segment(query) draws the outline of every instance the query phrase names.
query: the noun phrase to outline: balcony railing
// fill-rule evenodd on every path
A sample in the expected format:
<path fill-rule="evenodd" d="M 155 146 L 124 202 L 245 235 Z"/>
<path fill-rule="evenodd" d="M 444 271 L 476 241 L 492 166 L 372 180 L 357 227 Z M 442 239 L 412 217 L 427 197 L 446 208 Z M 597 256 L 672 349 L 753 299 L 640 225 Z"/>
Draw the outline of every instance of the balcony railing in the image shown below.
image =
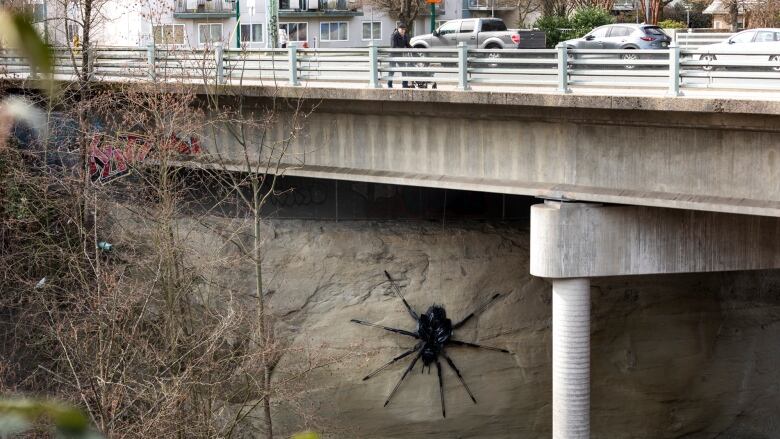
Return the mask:
<path fill-rule="evenodd" d="M 281 17 L 317 17 L 358 16 L 362 15 L 362 0 L 280 0 L 279 4 Z"/>
<path fill-rule="evenodd" d="M 468 5 L 469 10 L 511 10 L 516 8 L 518 2 L 511 0 L 469 0 Z"/>
<path fill-rule="evenodd" d="M 236 2 L 228 0 L 177 0 L 174 12 L 174 16 L 178 18 L 197 18 L 202 17 L 225 18 L 232 16 L 236 13 Z"/>
<path fill-rule="evenodd" d="M 633 11 L 636 7 L 635 0 L 618 0 L 614 2 L 612 10 L 617 11 Z"/>

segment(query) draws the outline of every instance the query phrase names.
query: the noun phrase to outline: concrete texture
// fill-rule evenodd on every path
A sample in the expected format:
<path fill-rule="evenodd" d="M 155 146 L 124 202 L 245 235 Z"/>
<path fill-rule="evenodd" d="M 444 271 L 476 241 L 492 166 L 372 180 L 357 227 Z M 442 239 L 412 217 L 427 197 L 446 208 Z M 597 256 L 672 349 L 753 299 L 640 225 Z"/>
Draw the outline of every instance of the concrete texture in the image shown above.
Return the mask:
<path fill-rule="evenodd" d="M 552 376 L 551 285 L 528 274 L 529 235 L 527 223 L 333 222 L 274 220 L 264 225 L 264 267 L 271 307 L 278 318 L 277 334 L 292 351 L 324 345 L 331 349 L 349 351 L 358 356 L 312 375 L 302 384 L 307 390 L 300 402 L 311 417 L 304 418 L 285 405 L 275 407 L 280 436 L 305 427 L 314 427 L 330 438 L 491 438 L 550 438 L 552 431 Z M 776 340 L 780 338 L 780 271 L 758 271 L 741 273 L 620 277 L 592 279 L 591 429 L 593 438 L 710 438 L 751 439 L 776 437 L 780 416 L 780 376 L 775 371 L 780 355 Z M 384 278 L 383 269 L 397 277 L 408 301 L 418 309 L 440 302 L 452 317 L 462 316 L 495 291 L 505 296 L 457 333 L 465 339 L 507 348 L 516 355 L 458 349 L 450 352 L 480 403 L 472 404 L 452 373 L 444 371 L 448 418 L 441 419 L 436 376 L 412 373 L 388 407 L 381 406 L 405 367 L 399 363 L 367 382 L 360 378 L 410 346 L 405 337 L 348 323 L 351 317 L 411 329 L 411 321 Z M 241 237 L 246 223 L 240 219 L 202 217 L 197 220 L 183 219 L 178 229 L 190 247 L 197 250 L 203 285 L 238 299 L 250 295 L 254 275 L 230 239 Z M 110 237 L 117 247 L 143 239 L 124 226 L 119 236 Z M 298 360 L 292 355 L 283 357 L 280 375 L 284 365 Z"/>
<path fill-rule="evenodd" d="M 552 299 L 553 315 L 552 320 L 553 342 L 552 364 L 553 390 L 553 439 L 586 439 L 590 437 L 590 325 L 591 304 L 590 280 L 586 278 L 577 279 L 557 279 L 552 282 Z"/>
<path fill-rule="evenodd" d="M 645 274 L 726 271 L 780 268 L 780 220 L 775 218 L 630 206 L 605 206 L 576 203 L 546 202 L 531 207 L 531 274 L 548 278 L 590 277 Z"/>
<path fill-rule="evenodd" d="M 287 173 L 291 175 L 435 187 L 444 187 L 574 200 L 774 216 L 780 216 L 780 120 L 768 102 L 765 115 L 733 112 L 658 111 L 648 104 L 632 109 L 577 107 L 556 107 L 551 104 L 567 97 L 553 96 L 545 106 L 531 97 L 510 104 L 494 105 L 489 98 L 473 105 L 462 102 L 430 102 L 413 95 L 407 103 L 388 93 L 386 102 L 367 99 L 345 100 L 346 94 L 339 99 L 311 99 L 304 104 L 317 107 L 306 119 L 303 132 L 294 140 L 286 159 Z M 219 148 L 225 158 L 236 157 L 235 168 L 243 155 L 229 135 L 217 136 L 219 144 L 206 146 L 210 151 Z M 281 139 L 289 130 L 290 115 L 281 114 L 273 136 Z M 248 106 L 268 103 L 262 98 Z"/>
<path fill-rule="evenodd" d="M 295 140 L 284 164 L 289 175 L 471 190 L 574 200 L 772 216 L 780 215 L 780 101 L 698 98 L 624 97 L 605 95 L 566 95 L 550 93 L 520 93 L 242 86 L 225 86 L 211 92 L 222 93 L 221 106 L 235 104 L 236 93 L 246 97 L 246 110 L 258 109 L 274 100 L 282 110 L 303 100 L 303 108 L 315 110 L 306 119 L 303 132 Z M 244 169 L 236 142 L 227 135 L 217 136 L 218 144 L 205 145 L 210 152 L 221 151 L 234 168 Z M 281 111 L 275 128 L 274 138 L 287 138 L 291 116 Z M 207 154 L 198 166 L 210 166 Z M 212 139 L 211 133 L 204 133 L 203 139 Z"/>

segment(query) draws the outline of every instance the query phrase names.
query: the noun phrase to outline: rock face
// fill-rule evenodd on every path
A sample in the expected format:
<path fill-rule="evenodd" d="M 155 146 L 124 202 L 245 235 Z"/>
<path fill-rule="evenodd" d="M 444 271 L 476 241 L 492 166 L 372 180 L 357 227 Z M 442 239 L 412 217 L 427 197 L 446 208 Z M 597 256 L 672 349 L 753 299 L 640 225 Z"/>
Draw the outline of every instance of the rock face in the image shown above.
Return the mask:
<path fill-rule="evenodd" d="M 334 438 L 549 438 L 551 433 L 551 286 L 544 280 L 530 277 L 527 223 L 335 222 L 276 220 L 267 223 L 263 267 L 279 337 L 294 347 L 327 345 L 330 349 L 352 351 L 354 356 L 308 375 L 305 403 L 320 420 L 319 429 Z M 780 272 L 747 272 L 593 279 L 592 286 L 592 438 L 780 438 L 780 305 Z M 414 345 L 409 337 L 349 323 L 353 317 L 414 331 L 413 322 L 391 290 L 382 271 L 386 270 L 397 279 L 407 300 L 420 313 L 433 303 L 442 304 L 452 320 L 458 320 L 498 291 L 503 296 L 477 318 L 455 332 L 460 339 L 509 349 L 513 355 L 462 347 L 447 350 L 479 402 L 474 406 L 450 369 L 444 366 L 446 420 L 441 417 L 436 369 L 421 375 L 419 363 L 386 408 L 382 405 L 412 357 L 405 358 L 366 382 L 362 377 Z M 228 257 L 233 250 L 216 234 L 204 228 L 192 236 L 207 258 Z M 280 436 L 306 426 L 309 420 L 294 416 L 283 405 L 274 409 Z M 228 278 L 236 290 L 252 289 L 253 269 L 239 265 L 216 275 Z M 213 217 L 213 226 L 229 230 L 231 222 Z M 301 359 L 282 358 L 280 370 L 289 362 Z"/>

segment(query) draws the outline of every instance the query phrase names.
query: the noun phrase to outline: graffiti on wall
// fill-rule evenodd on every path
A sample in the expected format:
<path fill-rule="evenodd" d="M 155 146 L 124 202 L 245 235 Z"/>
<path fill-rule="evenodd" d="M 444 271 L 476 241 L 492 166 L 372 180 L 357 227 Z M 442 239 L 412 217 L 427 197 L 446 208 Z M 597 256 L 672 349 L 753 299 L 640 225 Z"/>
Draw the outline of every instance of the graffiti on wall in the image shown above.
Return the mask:
<path fill-rule="evenodd" d="M 155 152 L 154 144 L 143 136 L 134 134 L 124 134 L 114 138 L 101 134 L 95 134 L 91 140 L 88 165 L 92 181 L 103 183 L 111 181 L 129 174 L 134 167 L 140 164 Z M 202 150 L 199 140 L 196 136 L 181 137 L 174 134 L 161 147 L 167 150 L 172 150 L 183 155 L 195 155 L 200 154 Z"/>

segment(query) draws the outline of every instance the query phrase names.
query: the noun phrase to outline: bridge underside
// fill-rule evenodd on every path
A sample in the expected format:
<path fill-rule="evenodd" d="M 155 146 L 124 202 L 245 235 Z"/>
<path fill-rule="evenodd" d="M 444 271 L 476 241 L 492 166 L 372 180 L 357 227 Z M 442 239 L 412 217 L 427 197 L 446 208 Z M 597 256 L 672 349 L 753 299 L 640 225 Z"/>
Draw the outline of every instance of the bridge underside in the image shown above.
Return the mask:
<path fill-rule="evenodd" d="M 608 109 L 594 97 L 586 105 L 562 107 L 561 96 L 510 104 L 503 100 L 492 101 L 493 94 L 424 93 L 407 102 L 400 93 L 372 94 L 357 90 L 353 99 L 327 97 L 316 90 L 297 90 L 307 106 L 317 109 L 306 117 L 304 133 L 293 140 L 283 163 L 289 175 L 433 187 L 442 187 L 573 200 L 771 216 L 780 216 L 780 117 L 773 106 L 762 115 L 758 103 L 727 111 L 721 106 L 708 111 L 700 100 L 690 100 L 690 108 L 681 105 L 678 97 L 666 112 L 663 99 L 647 98 L 652 110 L 644 110 L 641 100 Z M 240 170 L 243 153 L 225 132 L 219 142 L 222 158 L 235 159 L 234 166 Z M 276 138 L 284 137 L 291 116 L 282 114 L 274 129 Z M 257 104 L 268 97 L 250 98 L 246 106 Z M 342 95 L 350 96 L 350 90 L 341 90 Z"/>

